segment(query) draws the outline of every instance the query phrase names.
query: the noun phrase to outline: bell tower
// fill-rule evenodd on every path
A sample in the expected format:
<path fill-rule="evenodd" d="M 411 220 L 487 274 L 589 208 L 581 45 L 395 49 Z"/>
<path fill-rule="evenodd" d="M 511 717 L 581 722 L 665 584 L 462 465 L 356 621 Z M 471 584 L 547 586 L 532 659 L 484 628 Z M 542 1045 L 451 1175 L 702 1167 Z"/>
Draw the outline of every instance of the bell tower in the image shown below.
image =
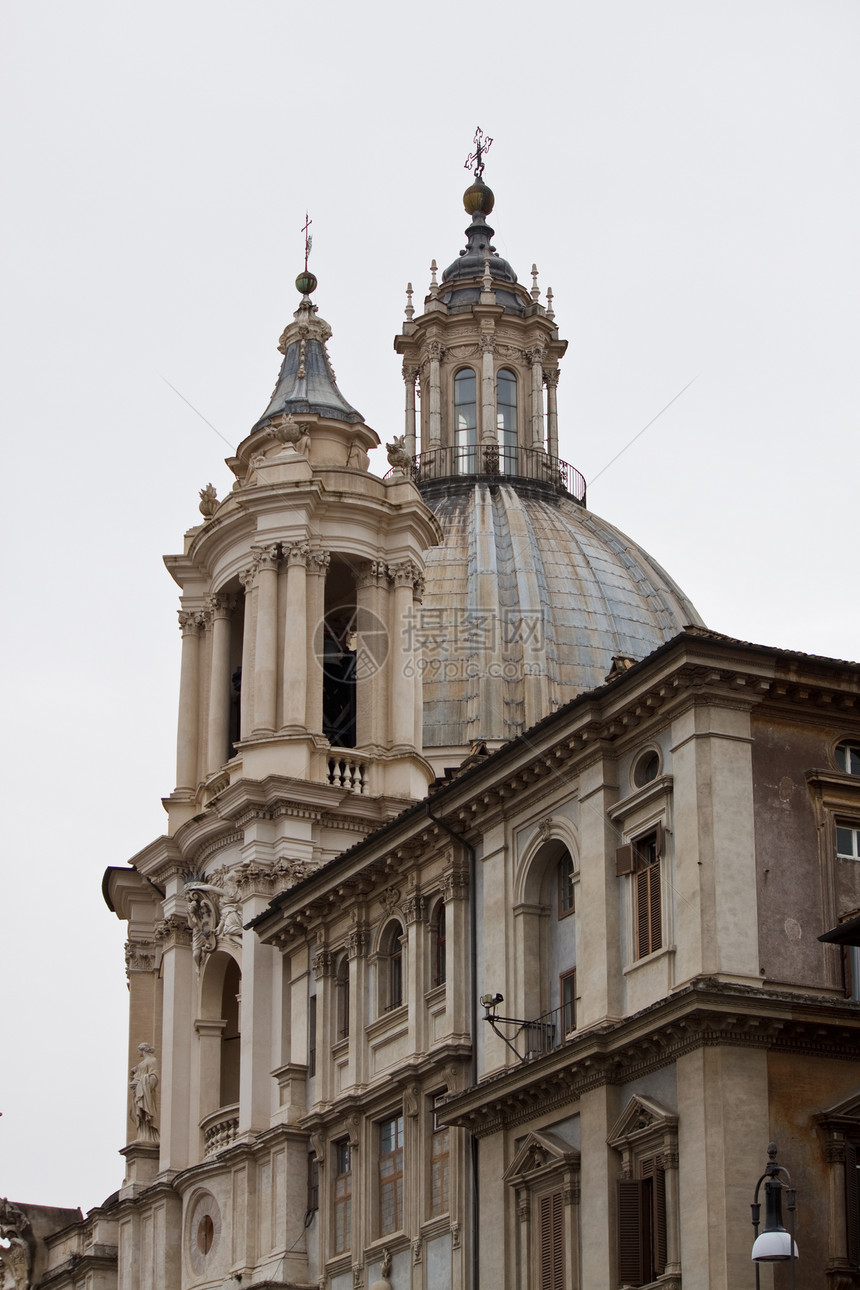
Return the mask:
<path fill-rule="evenodd" d="M 368 453 L 380 440 L 337 388 L 326 347 L 332 331 L 310 299 L 317 280 L 307 270 L 296 279 L 302 298 L 278 345 L 284 359 L 270 404 L 228 463 L 236 478 L 232 491 L 219 503 L 210 485 L 201 495 L 203 523 L 186 533 L 184 552 L 164 561 L 181 589 L 182 656 L 176 788 L 167 803 L 172 830 L 208 807 L 228 786 L 273 775 L 377 800 L 422 797 L 433 775 L 421 756 L 421 680 L 409 651 L 409 619 L 423 587 L 424 551 L 439 539 L 438 525 L 404 472 L 395 471 L 383 482 L 368 472 Z"/>

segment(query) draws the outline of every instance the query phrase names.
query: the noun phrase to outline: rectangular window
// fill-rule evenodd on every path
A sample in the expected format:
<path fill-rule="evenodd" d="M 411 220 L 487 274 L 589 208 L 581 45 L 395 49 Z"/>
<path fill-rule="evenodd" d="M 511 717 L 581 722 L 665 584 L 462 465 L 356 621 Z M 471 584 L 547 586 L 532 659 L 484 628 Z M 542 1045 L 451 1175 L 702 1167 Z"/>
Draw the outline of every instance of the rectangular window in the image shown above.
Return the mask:
<path fill-rule="evenodd" d="M 309 997 L 308 1004 L 308 1077 L 313 1077 L 316 1072 L 316 1010 L 317 1000 L 315 995 Z"/>
<path fill-rule="evenodd" d="M 378 1194 L 379 1236 L 400 1230 L 403 1223 L 403 1116 L 399 1115 L 380 1122 L 378 1129 L 379 1141 L 378 1168 Z"/>
<path fill-rule="evenodd" d="M 635 926 L 636 958 L 642 958 L 662 948 L 661 880 L 657 833 L 653 832 L 635 841 L 635 872 L 634 876 L 635 904 Z"/>
<path fill-rule="evenodd" d="M 561 1191 L 539 1197 L 538 1210 L 539 1233 L 538 1238 L 539 1268 L 538 1282 L 539 1290 L 565 1290 L 564 1281 L 563 1201 Z"/>
<path fill-rule="evenodd" d="M 315 1212 L 319 1206 L 319 1164 L 317 1158 L 313 1153 L 308 1153 L 308 1178 L 307 1213 Z"/>
<path fill-rule="evenodd" d="M 618 1205 L 619 1240 L 618 1245 L 618 1277 L 621 1284 L 632 1286 L 646 1285 L 663 1274 L 667 1260 L 665 1175 L 661 1156 L 653 1156 L 639 1162 L 637 1179 L 619 1179 Z"/>
<path fill-rule="evenodd" d="M 562 1018 L 562 1032 L 565 1036 L 576 1029 L 576 970 L 575 968 L 561 975 L 560 982 L 560 987 Z"/>
<path fill-rule="evenodd" d="M 449 1196 L 450 1140 L 450 1128 L 439 1123 L 436 1116 L 434 1103 L 433 1128 L 431 1136 L 431 1157 L 430 1216 L 435 1217 L 448 1213 L 450 1206 Z"/>
<path fill-rule="evenodd" d="M 837 854 L 841 858 L 860 860 L 860 828 L 849 826 L 837 825 L 836 831 L 837 839 Z"/>
<path fill-rule="evenodd" d="M 574 912 L 574 876 L 573 861 L 568 853 L 558 863 L 558 916 L 563 917 Z"/>
<path fill-rule="evenodd" d="M 333 1198 L 334 1212 L 333 1237 L 333 1254 L 345 1253 L 351 1246 L 352 1151 L 350 1143 L 347 1139 L 334 1143 L 335 1172 Z"/>

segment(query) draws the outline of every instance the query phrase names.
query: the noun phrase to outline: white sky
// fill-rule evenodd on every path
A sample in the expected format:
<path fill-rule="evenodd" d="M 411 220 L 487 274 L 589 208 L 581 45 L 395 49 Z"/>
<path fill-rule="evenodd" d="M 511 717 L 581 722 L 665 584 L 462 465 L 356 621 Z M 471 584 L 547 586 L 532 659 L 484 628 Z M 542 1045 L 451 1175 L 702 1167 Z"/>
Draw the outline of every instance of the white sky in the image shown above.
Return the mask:
<path fill-rule="evenodd" d="M 336 333 L 329 347 L 342 391 L 385 440 L 402 431 L 403 384 L 391 341 L 401 321 L 407 279 L 423 299 L 432 257 L 444 268 L 464 245 L 463 166 L 477 124 L 495 139 L 484 176 L 496 193 L 495 244 L 526 283 L 535 260 L 570 345 L 559 388 L 562 454 L 590 479 L 694 376 L 695 385 L 589 490 L 589 503 L 664 563 L 713 628 L 758 642 L 857 659 L 856 525 L 848 502 L 858 489 L 860 171 L 857 164 L 859 7 L 851 0 L 603 0 L 473 6 L 441 0 L 432 4 L 194 0 L 6 0 L 2 41 L 5 316 L 0 337 L 5 433 L 5 836 L 0 964 L 5 997 L 0 1089 L 0 1194 L 21 1201 L 92 1207 L 121 1184 L 127 1084 L 123 930 L 99 895 L 104 866 L 123 863 L 164 829 L 160 798 L 172 790 L 179 653 L 175 590 L 159 558 L 180 549 L 207 480 L 228 491 L 227 446 L 164 382 L 165 377 L 235 446 L 264 409 L 278 371 L 277 337 L 296 306 L 305 207 L 313 219 L 316 302 Z"/>

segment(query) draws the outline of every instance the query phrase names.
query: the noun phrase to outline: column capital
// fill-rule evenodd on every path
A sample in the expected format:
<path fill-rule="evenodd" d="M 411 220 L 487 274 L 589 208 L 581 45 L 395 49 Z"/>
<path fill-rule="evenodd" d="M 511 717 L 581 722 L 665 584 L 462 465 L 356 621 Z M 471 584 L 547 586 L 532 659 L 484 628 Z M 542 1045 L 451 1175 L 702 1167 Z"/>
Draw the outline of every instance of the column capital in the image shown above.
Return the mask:
<path fill-rule="evenodd" d="M 408 897 L 401 903 L 400 907 L 407 925 L 411 925 L 420 921 L 423 915 L 426 902 L 424 896 L 416 893 Z"/>
<path fill-rule="evenodd" d="M 282 556 L 288 568 L 302 565 L 307 568 L 311 555 L 311 547 L 306 541 L 292 544 L 284 543 L 282 546 Z"/>
<path fill-rule="evenodd" d="M 418 365 L 404 362 L 402 366 L 402 373 L 404 381 L 407 385 L 414 385 L 419 373 L 419 369 Z"/>
<path fill-rule="evenodd" d="M 231 596 L 221 592 L 209 596 L 207 600 L 207 610 L 212 619 L 229 619 L 233 614 L 235 607 L 235 599 Z"/>
<path fill-rule="evenodd" d="M 276 542 L 251 548 L 256 568 L 262 570 L 276 570 L 278 565 L 280 552 L 280 544 Z"/>
<path fill-rule="evenodd" d="M 158 961 L 157 952 L 157 946 L 154 940 L 147 939 L 145 940 L 128 940 L 125 945 L 125 955 L 126 973 L 129 977 L 134 973 L 151 973 L 156 970 Z"/>
<path fill-rule="evenodd" d="M 324 576 L 330 564 L 331 558 L 331 553 L 323 548 L 315 547 L 308 547 L 307 565 L 308 573 L 317 576 Z"/>
<path fill-rule="evenodd" d="M 334 968 L 333 961 L 333 956 L 330 950 L 326 949 L 322 949 L 315 954 L 312 959 L 312 966 L 316 979 L 332 976 Z"/>
<path fill-rule="evenodd" d="M 393 565 L 389 564 L 386 569 L 395 587 L 414 587 L 418 581 L 423 579 L 417 566 L 412 560 L 405 560 Z"/>
<path fill-rule="evenodd" d="M 480 350 L 482 354 L 487 354 L 491 355 L 495 353 L 497 341 L 494 335 L 490 334 L 482 334 L 479 339 Z"/>
<path fill-rule="evenodd" d="M 347 950 L 349 959 L 352 960 L 366 956 L 369 943 L 369 936 L 365 927 L 356 927 L 349 932 L 347 939 Z"/>
<path fill-rule="evenodd" d="M 387 586 L 389 571 L 384 560 L 370 560 L 361 563 L 356 571 L 355 584 L 357 589 L 361 589 L 374 586 Z"/>
<path fill-rule="evenodd" d="M 446 352 L 446 349 L 439 340 L 432 340 L 428 346 L 428 355 L 431 361 L 438 362 L 442 359 Z"/>
<path fill-rule="evenodd" d="M 545 348 L 539 345 L 536 345 L 528 348 L 525 352 L 526 363 L 530 366 L 542 363 L 546 353 Z"/>
<path fill-rule="evenodd" d="M 206 619 L 205 611 L 199 610 L 189 610 L 181 609 L 177 611 L 180 630 L 183 636 L 199 636 L 205 627 Z"/>
<path fill-rule="evenodd" d="M 186 920 L 179 915 L 173 914 L 157 923 L 154 930 L 156 943 L 160 942 L 164 949 L 169 949 L 181 946 L 190 946 L 192 941 L 192 934 L 191 929 Z"/>
<path fill-rule="evenodd" d="M 543 381 L 546 386 L 553 389 L 557 387 L 560 375 L 560 371 L 557 367 L 556 369 L 543 370 Z"/>

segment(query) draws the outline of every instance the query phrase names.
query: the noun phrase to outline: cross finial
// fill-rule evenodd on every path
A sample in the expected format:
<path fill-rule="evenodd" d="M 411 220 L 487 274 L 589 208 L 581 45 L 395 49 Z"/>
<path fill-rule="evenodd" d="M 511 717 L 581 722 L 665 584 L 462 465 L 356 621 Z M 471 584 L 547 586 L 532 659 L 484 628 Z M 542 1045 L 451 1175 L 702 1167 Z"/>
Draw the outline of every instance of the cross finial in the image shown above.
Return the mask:
<path fill-rule="evenodd" d="M 304 268 L 306 273 L 308 268 L 308 260 L 312 245 L 312 237 L 309 232 L 309 228 L 312 223 L 306 210 L 306 223 L 302 226 L 302 230 L 305 235 L 305 247 Z"/>
<path fill-rule="evenodd" d="M 488 151 L 493 141 L 492 137 L 484 137 L 482 130 L 478 126 L 474 138 L 475 151 L 467 157 L 464 168 L 471 169 L 474 162 L 476 180 L 481 180 L 484 168 L 483 155 Z"/>

